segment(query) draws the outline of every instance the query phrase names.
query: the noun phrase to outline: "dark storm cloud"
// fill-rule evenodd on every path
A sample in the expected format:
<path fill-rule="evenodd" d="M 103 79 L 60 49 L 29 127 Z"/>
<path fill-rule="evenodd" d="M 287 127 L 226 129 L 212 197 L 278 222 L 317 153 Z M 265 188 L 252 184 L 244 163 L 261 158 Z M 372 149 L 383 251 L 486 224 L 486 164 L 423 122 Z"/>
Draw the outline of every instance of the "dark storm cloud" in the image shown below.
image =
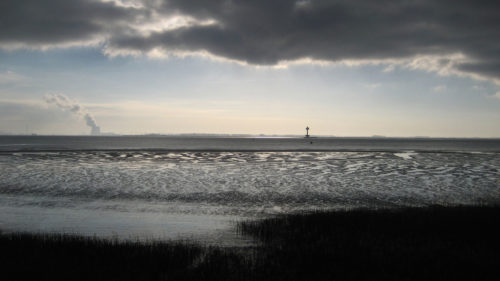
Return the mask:
<path fill-rule="evenodd" d="M 171 0 L 162 2 L 156 9 L 168 13 L 188 15 L 200 19 L 214 19 L 218 24 L 206 26 L 195 26 L 154 33 L 148 36 L 113 37 L 111 46 L 146 51 L 159 46 L 171 50 L 204 50 L 219 56 L 255 64 L 273 65 L 283 60 L 292 60 L 307 57 L 320 60 L 336 61 L 347 59 L 373 59 L 402 58 L 415 55 L 463 53 L 475 63 L 455 66 L 458 70 L 475 73 L 494 78 L 500 78 L 500 1 L 438 1 L 434 0 L 414 1 L 383 1 L 361 0 L 329 1 L 313 0 L 309 1 L 261 0 L 247 1 L 207 0 Z"/>
<path fill-rule="evenodd" d="M 369 0 L 312 0 L 308 1 L 280 0 L 142 0 L 143 7 L 138 9 L 128 9 L 109 3 L 79 0 L 31 1 L 26 0 L 4 1 L 0 5 L 0 42 L 36 42 L 49 43 L 86 38 L 104 32 L 107 39 L 106 43 L 109 50 L 126 50 L 146 52 L 159 48 L 171 51 L 206 51 L 217 56 L 260 65 L 273 65 L 279 62 L 307 58 L 330 61 L 351 60 L 375 60 L 407 58 L 418 55 L 446 55 L 460 53 L 464 54 L 466 61 L 452 61 L 452 70 L 479 75 L 487 78 L 500 79 L 500 2 L 496 0 L 465 1 L 461 0 L 408 0 L 404 1 L 388 0 L 377 1 Z M 212 20 L 215 24 L 205 25 L 195 24 L 167 30 L 146 33 L 133 29 L 138 26 L 125 25 L 112 29 L 108 27 L 121 21 L 138 22 L 137 13 L 153 13 L 160 16 L 183 15 L 199 20 Z"/>
<path fill-rule="evenodd" d="M 138 16 L 142 15 L 144 11 L 129 8 L 119 7 L 112 3 L 106 3 L 97 1 L 77 0 L 2 0 L 0 3 L 0 43 L 30 45 L 33 47 L 46 44 L 51 45 L 75 41 L 87 40 L 99 35 L 112 28 L 117 24 L 133 20 Z"/>

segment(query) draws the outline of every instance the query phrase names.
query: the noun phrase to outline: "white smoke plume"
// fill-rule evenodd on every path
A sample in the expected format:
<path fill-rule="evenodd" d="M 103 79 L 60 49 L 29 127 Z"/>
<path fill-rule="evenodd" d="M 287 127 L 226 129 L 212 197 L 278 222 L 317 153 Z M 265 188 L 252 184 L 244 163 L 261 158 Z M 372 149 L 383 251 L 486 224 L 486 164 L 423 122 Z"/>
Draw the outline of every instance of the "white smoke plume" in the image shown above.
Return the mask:
<path fill-rule="evenodd" d="M 66 96 L 61 94 L 46 94 L 43 99 L 49 104 L 53 104 L 63 110 L 71 112 L 81 117 L 85 120 L 87 126 L 91 127 L 91 135 L 100 135 L 100 127 L 96 124 L 95 120 L 85 109 L 85 108 L 80 105 Z"/>

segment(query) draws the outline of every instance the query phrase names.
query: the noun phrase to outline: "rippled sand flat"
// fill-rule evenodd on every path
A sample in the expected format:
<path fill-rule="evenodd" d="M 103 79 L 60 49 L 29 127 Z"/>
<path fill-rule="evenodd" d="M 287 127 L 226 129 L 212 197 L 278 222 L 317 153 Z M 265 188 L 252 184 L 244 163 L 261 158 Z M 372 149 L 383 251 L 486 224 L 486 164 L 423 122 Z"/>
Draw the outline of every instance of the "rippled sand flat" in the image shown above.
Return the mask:
<path fill-rule="evenodd" d="M 231 223 L 239 219 L 301 210 L 369 207 L 417 206 L 435 204 L 461 204 L 498 203 L 500 198 L 500 158 L 498 153 L 434 152 L 372 152 L 368 151 L 346 152 L 209 152 L 197 151 L 191 152 L 114 150 L 108 151 L 8 152 L 0 153 L 0 168 L 2 172 L 0 179 L 0 229 L 40 231 L 69 231 L 106 236 L 153 237 L 173 238 L 195 236 L 225 235 L 220 230 L 231 228 Z"/>

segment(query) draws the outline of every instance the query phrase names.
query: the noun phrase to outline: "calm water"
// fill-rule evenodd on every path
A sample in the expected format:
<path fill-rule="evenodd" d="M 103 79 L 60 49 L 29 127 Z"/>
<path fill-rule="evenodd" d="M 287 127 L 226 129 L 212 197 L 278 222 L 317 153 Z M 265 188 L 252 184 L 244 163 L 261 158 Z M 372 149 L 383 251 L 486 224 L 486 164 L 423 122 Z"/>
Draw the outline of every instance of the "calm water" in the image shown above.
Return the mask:
<path fill-rule="evenodd" d="M 214 243 L 245 243 L 231 231 L 232 223 L 239 219 L 303 210 L 334 208 L 418 206 L 432 204 L 461 204 L 498 203 L 500 199 L 500 140 L 419 139 L 323 138 L 196 138 L 174 137 L 16 137 L 0 137 L 0 229 L 11 231 L 71 232 L 92 235 L 155 239 L 174 238 L 191 238 Z"/>
<path fill-rule="evenodd" d="M 358 151 L 405 151 L 409 150 L 427 152 L 500 152 L 500 139 L 447 139 L 375 138 L 248 138 L 200 137 L 164 137 L 142 136 L 99 137 L 83 136 L 78 137 L 56 136 L 0 136 L 0 151 L 69 151 L 88 150 L 92 151 L 105 150 L 156 150 L 185 151 L 347 151 L 351 152 Z"/>

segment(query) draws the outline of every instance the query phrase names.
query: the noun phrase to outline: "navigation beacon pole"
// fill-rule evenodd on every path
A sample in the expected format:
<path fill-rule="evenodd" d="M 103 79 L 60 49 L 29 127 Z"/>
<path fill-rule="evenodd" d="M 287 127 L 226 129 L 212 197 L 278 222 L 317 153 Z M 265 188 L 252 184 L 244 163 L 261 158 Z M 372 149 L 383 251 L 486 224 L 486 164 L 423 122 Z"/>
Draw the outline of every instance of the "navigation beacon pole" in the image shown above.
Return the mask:
<path fill-rule="evenodd" d="M 309 133 L 308 132 L 310 128 L 307 126 L 306 129 L 306 133 L 305 137 L 307 138 L 310 137 Z"/>

